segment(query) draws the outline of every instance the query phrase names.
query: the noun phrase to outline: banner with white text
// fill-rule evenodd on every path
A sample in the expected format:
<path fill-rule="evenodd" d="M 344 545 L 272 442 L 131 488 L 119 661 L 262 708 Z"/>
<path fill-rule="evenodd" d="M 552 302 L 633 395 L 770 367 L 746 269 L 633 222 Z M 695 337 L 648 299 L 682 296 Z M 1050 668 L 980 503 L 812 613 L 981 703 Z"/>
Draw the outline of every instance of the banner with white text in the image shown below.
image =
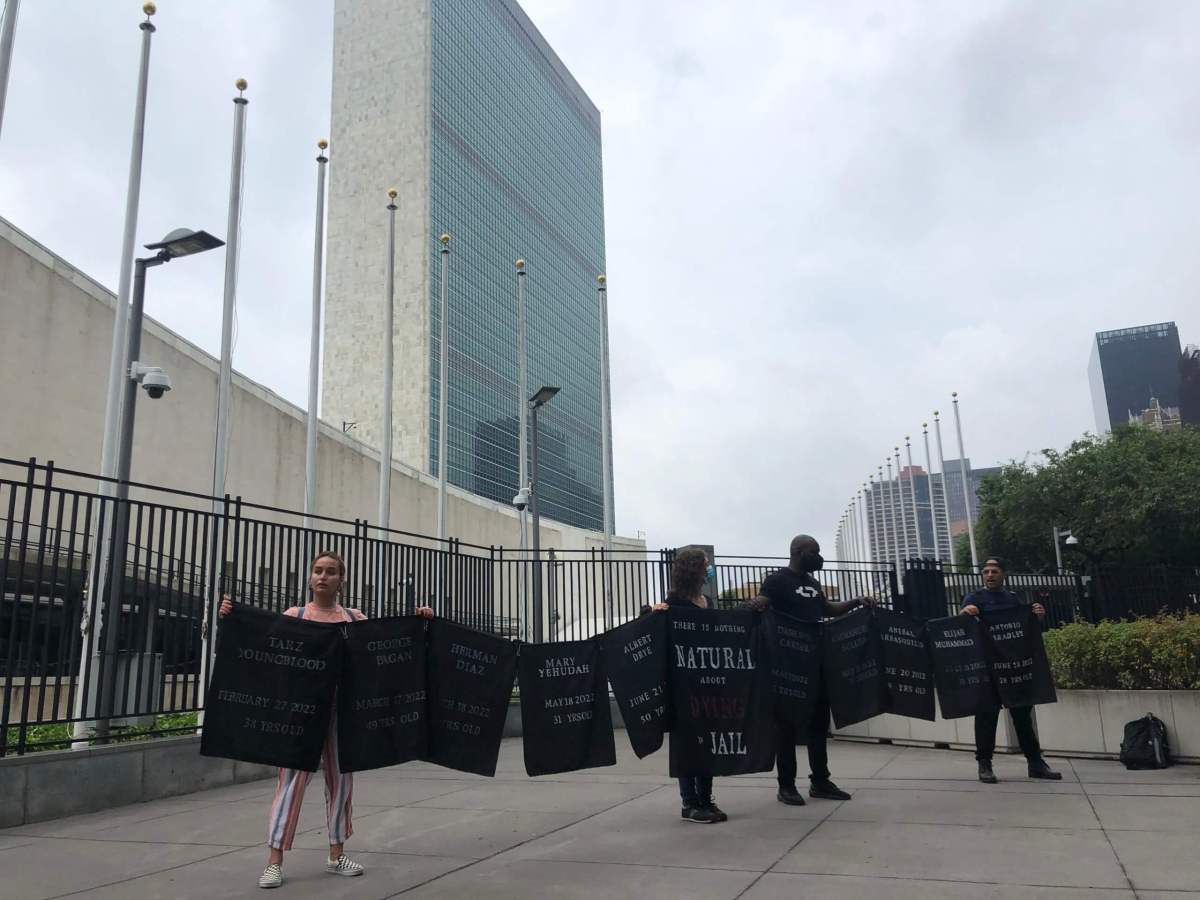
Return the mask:
<path fill-rule="evenodd" d="M 338 748 L 340 769 L 345 773 L 394 765 L 423 757 L 427 751 L 427 729 L 425 620 L 417 615 L 355 622 L 342 627 L 345 638 L 337 702 Z"/>
<path fill-rule="evenodd" d="M 426 760 L 452 769 L 488 776 L 494 776 L 506 717 L 516 674 L 518 647 L 516 643 L 438 618 L 430 621 L 428 651 L 429 745 Z"/>
<path fill-rule="evenodd" d="M 669 618 L 665 613 L 654 612 L 608 631 L 601 638 L 607 665 L 607 673 L 631 746 L 639 759 L 660 750 L 666 732 L 670 729 L 668 678 L 669 669 L 668 642 Z"/>
<path fill-rule="evenodd" d="M 586 640 L 545 644 L 522 644 L 518 664 L 524 758 L 527 774 L 533 776 L 615 765 L 615 747 L 604 655 L 598 637 Z"/>
<path fill-rule="evenodd" d="M 200 754 L 307 771 L 316 771 L 328 731 L 333 700 L 339 674 L 343 638 L 337 626 L 306 621 L 238 604 L 220 623 L 214 667 L 206 698 Z"/>
<path fill-rule="evenodd" d="M 773 712 L 774 694 L 769 665 L 764 658 L 765 640 L 760 613 L 747 610 L 727 611 L 674 607 L 670 608 L 671 678 L 673 725 L 670 735 L 670 776 L 723 776 L 766 771 L 774 767 L 775 743 Z"/>

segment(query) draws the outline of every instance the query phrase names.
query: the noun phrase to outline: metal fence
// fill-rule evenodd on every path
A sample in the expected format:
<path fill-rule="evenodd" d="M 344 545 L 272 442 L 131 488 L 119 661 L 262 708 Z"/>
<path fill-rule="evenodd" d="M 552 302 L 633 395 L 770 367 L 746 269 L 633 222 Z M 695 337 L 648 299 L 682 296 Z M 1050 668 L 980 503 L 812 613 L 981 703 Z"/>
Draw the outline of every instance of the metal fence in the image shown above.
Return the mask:
<path fill-rule="evenodd" d="M 547 641 L 584 639 L 630 619 L 667 595 L 673 551 L 605 553 L 604 549 L 546 550 L 535 560 L 529 551 L 446 540 L 370 526 L 364 521 L 313 517 L 243 501 L 133 484 L 127 502 L 97 488 L 100 478 L 35 462 L 0 459 L 0 755 L 62 744 L 64 738 L 80 746 L 146 730 L 163 714 L 202 711 L 207 663 L 212 653 L 209 628 L 220 595 L 279 612 L 306 597 L 309 560 L 319 551 L 334 550 L 348 563 L 342 601 L 374 617 L 409 613 L 418 605 L 432 605 L 437 615 L 512 639 L 532 640 L 534 629 L 533 575 L 540 568 L 542 633 Z M 1047 604 L 1053 623 L 1198 607 L 1200 570 L 1115 572 L 1100 577 L 1010 575 L 1009 586 Z M 831 562 L 817 575 L 830 600 L 870 596 L 883 606 L 929 616 L 955 612 L 964 593 L 979 584 L 975 576 L 946 573 L 926 561 L 910 561 L 904 574 L 904 592 L 890 562 Z M 718 556 L 706 592 L 723 607 L 756 597 L 764 577 L 787 561 L 776 557 Z M 105 560 L 124 556 L 120 573 L 109 573 Z"/>

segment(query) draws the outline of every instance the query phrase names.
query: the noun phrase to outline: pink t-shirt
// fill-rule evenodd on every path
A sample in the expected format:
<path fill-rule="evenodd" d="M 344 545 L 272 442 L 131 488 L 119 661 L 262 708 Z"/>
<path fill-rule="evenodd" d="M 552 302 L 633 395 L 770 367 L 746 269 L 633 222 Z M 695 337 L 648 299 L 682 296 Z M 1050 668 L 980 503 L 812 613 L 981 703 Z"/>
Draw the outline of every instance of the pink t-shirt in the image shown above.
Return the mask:
<path fill-rule="evenodd" d="M 336 604 L 332 607 L 323 607 L 311 601 L 303 606 L 304 613 L 303 618 L 309 621 L 328 623 L 340 623 L 350 621 L 361 621 L 367 617 L 358 610 L 345 608 L 340 604 Z M 288 608 L 283 614 L 290 616 L 300 617 L 301 606 Z"/>

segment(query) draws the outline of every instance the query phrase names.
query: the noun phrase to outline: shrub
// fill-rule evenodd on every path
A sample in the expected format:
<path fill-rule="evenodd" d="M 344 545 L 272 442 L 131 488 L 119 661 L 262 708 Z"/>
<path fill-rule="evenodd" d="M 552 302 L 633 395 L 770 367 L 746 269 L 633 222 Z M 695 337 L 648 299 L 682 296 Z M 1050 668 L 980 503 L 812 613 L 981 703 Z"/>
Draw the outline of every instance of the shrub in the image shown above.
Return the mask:
<path fill-rule="evenodd" d="M 1045 638 L 1046 649 L 1057 687 L 1068 689 L 1200 689 L 1200 614 L 1163 615 L 1128 621 L 1071 624 L 1046 632 Z"/>

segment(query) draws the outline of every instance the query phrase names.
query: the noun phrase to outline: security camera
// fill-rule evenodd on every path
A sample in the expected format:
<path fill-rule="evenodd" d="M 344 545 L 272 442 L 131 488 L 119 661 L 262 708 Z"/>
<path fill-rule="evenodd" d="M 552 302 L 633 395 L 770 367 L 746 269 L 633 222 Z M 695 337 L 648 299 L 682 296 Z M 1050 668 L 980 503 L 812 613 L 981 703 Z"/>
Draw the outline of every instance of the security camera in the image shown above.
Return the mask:
<path fill-rule="evenodd" d="M 512 499 L 512 505 L 519 511 L 525 510 L 529 503 L 529 488 L 522 488 Z"/>
<path fill-rule="evenodd" d="M 170 378 L 161 367 L 153 366 L 146 366 L 136 362 L 131 365 L 130 377 L 139 383 L 151 399 L 160 399 L 164 394 L 172 389 L 172 383 Z"/>

